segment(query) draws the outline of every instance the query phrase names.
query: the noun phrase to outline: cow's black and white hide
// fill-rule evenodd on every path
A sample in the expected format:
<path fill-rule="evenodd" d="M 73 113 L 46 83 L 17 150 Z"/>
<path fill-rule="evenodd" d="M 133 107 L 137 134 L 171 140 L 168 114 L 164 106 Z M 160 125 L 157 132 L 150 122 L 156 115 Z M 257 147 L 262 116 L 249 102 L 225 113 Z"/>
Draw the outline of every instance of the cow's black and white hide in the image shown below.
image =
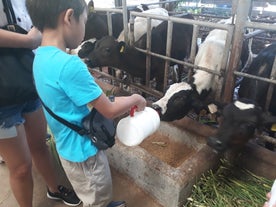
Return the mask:
<path fill-rule="evenodd" d="M 276 43 L 273 43 L 264 49 L 258 54 L 256 58 L 254 58 L 252 63 L 249 67 L 247 73 L 253 75 L 266 78 L 270 78 L 271 73 L 274 61 L 276 54 Z M 254 100 L 264 109 L 265 109 L 265 105 L 269 84 L 269 83 L 263 81 L 251 79 L 252 78 L 243 78 L 243 80 L 242 80 L 239 88 L 238 95 L 241 98 L 245 98 Z M 274 84 L 274 88 L 270 104 L 268 110 L 272 115 L 276 116 L 276 88 Z"/>
<path fill-rule="evenodd" d="M 89 59 L 92 67 L 108 66 L 118 68 L 126 72 L 134 77 L 138 77 L 145 80 L 146 72 L 146 55 L 143 53 L 138 51 L 135 47 L 146 49 L 146 33 L 139 40 L 134 43 L 134 46 L 131 46 L 125 42 L 121 41 L 117 41 L 114 37 L 107 36 L 97 41 L 96 42 L 92 49 L 86 57 Z M 181 60 L 189 56 L 190 52 L 193 29 L 193 25 L 175 23 L 172 36 L 172 40 L 171 57 Z M 151 51 L 165 56 L 166 50 L 167 28 L 167 22 L 165 21 L 152 30 L 152 40 Z M 150 77 L 151 79 L 156 78 L 156 89 L 161 91 L 163 90 L 164 74 L 165 61 L 157 57 L 151 57 L 151 70 Z M 194 18 L 190 15 L 183 15 L 182 18 Z"/>
<path fill-rule="evenodd" d="M 160 115 L 161 120 L 166 121 L 171 121 L 182 118 L 187 115 L 188 112 L 193 109 L 197 112 L 204 107 L 204 101 L 211 91 L 214 90 L 217 85 L 217 83 L 215 75 L 201 70 L 197 70 L 193 76 L 192 80 L 188 83 L 184 82 L 172 84 L 162 98 L 152 104 L 152 107 L 158 111 Z M 223 56 L 227 32 L 223 30 L 216 29 L 211 31 L 204 41 L 200 46 L 197 54 L 195 60 L 195 65 L 211 69 L 211 70 L 218 71 L 221 69 L 222 58 Z"/>
<path fill-rule="evenodd" d="M 85 27 L 85 33 L 84 40 L 86 40 L 94 38 L 99 39 L 103 37 L 104 36 L 108 35 L 108 30 L 107 15 L 102 13 L 96 12 L 90 12 L 88 15 L 87 21 Z M 117 38 L 123 29 L 123 17 L 121 13 L 113 13 L 112 15 L 111 13 L 112 25 L 112 35 Z"/>
<path fill-rule="evenodd" d="M 72 54 L 79 54 L 80 58 L 85 58 L 94 48 L 94 44 L 92 44 L 96 39 L 98 40 L 105 36 L 109 35 L 108 34 L 107 15 L 101 12 L 95 12 L 94 7 L 93 0 L 88 5 L 90 11 L 88 15 L 88 19 L 86 25 L 84 41 L 82 43 L 77 49 L 71 51 Z M 123 21 L 123 17 L 121 13 L 113 13 L 112 16 L 112 22 L 113 36 L 119 40 L 117 41 L 124 41 Z M 159 15 L 168 16 L 168 11 L 162 8 L 158 8 L 150 9 L 146 5 L 142 4 L 141 7 L 136 6 L 128 7 L 128 12 L 133 11 L 146 13 Z M 147 25 L 146 18 L 138 17 L 135 20 L 135 32 L 134 36 L 137 41 L 142 35 L 146 33 Z M 157 26 L 163 21 L 159 20 L 153 19 L 151 24 L 152 28 Z"/>
<path fill-rule="evenodd" d="M 107 16 L 106 12 L 96 12 L 94 9 L 94 5 L 92 0 L 88 5 L 89 11 L 86 24 L 85 27 L 85 33 L 84 40 L 88 40 L 93 38 L 100 39 L 105 36 L 108 35 L 108 25 Z M 112 34 L 115 38 L 119 38 L 118 37 L 123 30 L 124 29 L 123 22 L 123 14 L 121 13 L 113 13 L 111 14 L 112 26 Z M 149 8 L 145 5 L 140 6 L 142 7 L 134 6 L 127 7 L 128 17 L 129 19 L 129 15 L 130 11 L 143 12 L 143 11 L 148 9 Z"/>
<path fill-rule="evenodd" d="M 140 39 L 146 32 L 147 30 L 147 18 L 141 17 L 136 17 L 134 20 L 134 41 L 136 41 Z M 141 12 L 147 14 L 151 14 L 163 16 L 169 16 L 168 12 L 166 9 L 162 8 L 156 8 L 152 9 L 149 9 Z M 151 22 L 151 29 L 158 26 L 161 22 L 162 24 L 162 20 L 154 19 L 152 19 Z M 122 31 L 119 36 L 118 39 L 118 41 L 124 41 L 124 31 Z M 130 30 L 130 24 L 128 24 L 128 30 Z M 129 34 L 128 39 L 130 39 L 130 31 Z"/>
<path fill-rule="evenodd" d="M 271 101 L 269 105 L 268 111 L 264 110 L 269 84 L 266 82 L 249 78 L 244 78 L 242 79 L 239 91 L 239 98 L 246 98 L 247 100 L 251 100 L 252 103 L 242 102 L 237 101 L 226 106 L 223 113 L 222 123 L 219 127 L 218 132 L 214 137 L 209 138 L 209 145 L 219 152 L 225 151 L 229 148 L 240 148 L 250 139 L 254 137 L 255 130 L 261 128 L 266 131 L 272 136 L 275 132 L 270 131 L 271 125 L 276 122 L 276 88 L 274 85 Z M 274 43 L 261 51 L 250 65 L 247 73 L 257 76 L 269 78 L 270 76 L 276 54 L 276 44 Z M 267 144 L 268 149 L 273 149 L 272 144 Z M 264 116 L 264 114 L 274 115 L 274 117 L 267 118 L 270 116 Z"/>

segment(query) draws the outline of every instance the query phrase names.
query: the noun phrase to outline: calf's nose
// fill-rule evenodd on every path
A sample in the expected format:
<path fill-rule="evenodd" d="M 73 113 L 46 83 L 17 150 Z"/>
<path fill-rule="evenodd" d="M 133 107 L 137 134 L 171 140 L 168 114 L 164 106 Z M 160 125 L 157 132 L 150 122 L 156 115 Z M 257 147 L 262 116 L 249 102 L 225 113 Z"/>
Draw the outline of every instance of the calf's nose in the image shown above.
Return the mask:
<path fill-rule="evenodd" d="M 157 112 L 159 115 L 160 117 L 162 110 L 163 109 L 159 106 L 160 105 L 152 104 L 151 108 L 153 108 L 156 112 L 157 110 Z"/>

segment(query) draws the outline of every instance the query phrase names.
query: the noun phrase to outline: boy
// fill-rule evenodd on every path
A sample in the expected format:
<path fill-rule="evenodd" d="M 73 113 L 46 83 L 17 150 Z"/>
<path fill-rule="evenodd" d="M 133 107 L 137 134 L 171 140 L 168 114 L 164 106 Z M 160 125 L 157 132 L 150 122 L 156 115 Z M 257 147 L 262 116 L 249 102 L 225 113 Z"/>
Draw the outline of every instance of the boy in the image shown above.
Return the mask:
<path fill-rule="evenodd" d="M 27 0 L 26 5 L 33 23 L 42 33 L 42 45 L 37 49 L 33 67 L 34 71 L 34 77 L 38 93 L 44 104 L 50 108 L 54 113 L 68 121 L 76 124 L 81 125 L 81 119 L 89 113 L 88 104 L 94 107 L 105 116 L 109 118 L 114 118 L 127 112 L 132 106 L 137 105 L 137 112 L 145 109 L 146 101 L 142 96 L 135 94 L 125 97 L 116 97 L 114 102 L 109 101 L 101 89 L 95 82 L 84 63 L 77 56 L 73 56 L 66 53 L 66 48 L 72 49 L 77 47 L 83 39 L 85 30 L 85 25 L 87 18 L 87 6 L 84 0 Z M 88 137 L 78 135 L 77 133 L 62 124 L 45 112 L 48 124 L 55 137 L 57 150 L 59 154 L 63 167 L 78 197 L 82 200 L 84 207 L 90 206 L 97 207 L 121 207 L 125 206 L 125 202 L 112 202 L 112 184 L 109 166 L 105 153 L 94 146 Z"/>

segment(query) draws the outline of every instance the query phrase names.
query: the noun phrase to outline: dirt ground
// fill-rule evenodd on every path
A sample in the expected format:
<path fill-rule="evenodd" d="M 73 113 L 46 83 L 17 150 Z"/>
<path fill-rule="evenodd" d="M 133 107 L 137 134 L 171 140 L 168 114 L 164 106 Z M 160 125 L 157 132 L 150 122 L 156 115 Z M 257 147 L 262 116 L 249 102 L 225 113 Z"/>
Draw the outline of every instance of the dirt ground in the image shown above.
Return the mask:
<path fill-rule="evenodd" d="M 113 181 L 114 200 L 125 200 L 128 207 L 163 207 L 160 205 L 156 201 L 140 188 L 128 177 L 118 172 L 113 169 L 111 169 Z M 34 184 L 34 196 L 33 207 L 64 207 L 68 206 L 60 202 L 51 200 L 46 197 L 46 186 L 41 176 L 37 173 L 36 169 L 33 170 Z M 5 164 L 0 164 L 0 207 L 19 207 L 12 193 L 9 183 L 8 174 L 8 170 Z M 60 183 L 66 186 L 70 186 L 64 174 L 58 166 L 55 168 L 58 170 L 59 174 Z M 79 206 L 80 207 L 84 206 L 81 203 Z"/>

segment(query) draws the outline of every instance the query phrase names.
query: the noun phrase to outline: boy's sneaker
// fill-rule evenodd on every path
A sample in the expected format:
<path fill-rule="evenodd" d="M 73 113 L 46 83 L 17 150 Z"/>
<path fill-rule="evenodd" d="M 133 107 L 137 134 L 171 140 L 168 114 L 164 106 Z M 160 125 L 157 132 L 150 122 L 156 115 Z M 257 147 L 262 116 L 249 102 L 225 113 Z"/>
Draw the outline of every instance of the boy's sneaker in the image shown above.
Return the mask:
<path fill-rule="evenodd" d="M 107 206 L 108 207 L 126 207 L 126 202 L 124 201 L 114 201 L 110 202 Z"/>
<path fill-rule="evenodd" d="M 0 157 L 0 164 L 6 163 L 5 162 L 1 156 Z"/>
<path fill-rule="evenodd" d="M 61 185 L 59 185 L 58 188 L 59 192 L 57 192 L 53 193 L 48 190 L 47 193 L 47 197 L 54 200 L 60 200 L 65 204 L 69 206 L 78 206 L 81 202 L 79 198 L 77 196 L 73 190 L 70 190 L 65 187 Z"/>

